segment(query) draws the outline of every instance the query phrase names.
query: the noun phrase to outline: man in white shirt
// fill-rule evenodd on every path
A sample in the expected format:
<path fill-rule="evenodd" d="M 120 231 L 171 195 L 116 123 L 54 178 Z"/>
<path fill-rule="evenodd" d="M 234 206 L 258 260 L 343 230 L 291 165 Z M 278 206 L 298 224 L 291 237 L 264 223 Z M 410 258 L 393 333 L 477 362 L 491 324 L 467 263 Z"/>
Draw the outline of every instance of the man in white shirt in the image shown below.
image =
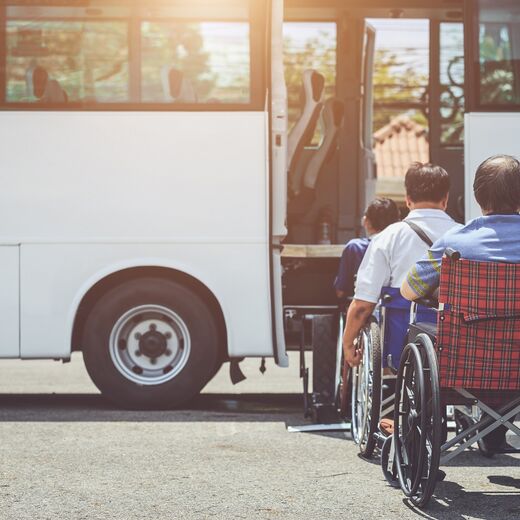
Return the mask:
<path fill-rule="evenodd" d="M 360 331 L 372 313 L 379 299 L 383 287 L 391 287 L 400 288 L 411 266 L 425 255 L 432 243 L 458 224 L 445 213 L 449 196 L 450 180 L 446 171 L 441 167 L 429 164 L 413 163 L 409 169 L 405 177 L 406 195 L 406 203 L 410 213 L 404 221 L 393 224 L 380 233 L 370 244 L 359 269 L 354 299 L 348 310 L 345 330 L 343 338 L 343 345 L 346 362 L 351 366 L 357 366 L 361 361 L 362 352 L 356 349 L 355 343 Z"/>

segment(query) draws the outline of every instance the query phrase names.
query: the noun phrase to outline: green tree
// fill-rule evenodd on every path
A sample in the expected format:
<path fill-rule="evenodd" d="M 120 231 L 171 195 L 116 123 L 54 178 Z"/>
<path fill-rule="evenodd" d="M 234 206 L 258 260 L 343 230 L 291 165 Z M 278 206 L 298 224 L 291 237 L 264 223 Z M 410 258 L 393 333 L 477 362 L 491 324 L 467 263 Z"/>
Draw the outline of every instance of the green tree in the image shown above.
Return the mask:
<path fill-rule="evenodd" d="M 381 128 L 389 122 L 395 116 L 406 113 L 419 123 L 427 125 L 427 120 L 422 110 L 418 108 L 421 103 L 426 101 L 424 94 L 428 86 L 428 75 L 420 72 L 411 67 L 404 64 L 395 53 L 385 49 L 376 50 L 374 70 L 374 130 Z M 317 37 L 309 38 L 304 45 L 297 46 L 292 38 L 285 37 L 285 65 L 289 104 L 289 117 L 290 125 L 296 121 L 301 109 L 300 93 L 303 72 L 307 69 L 315 69 L 325 77 L 325 97 L 335 96 L 336 74 L 336 42 L 330 33 L 323 32 Z"/>
<path fill-rule="evenodd" d="M 386 49 L 380 49 L 376 51 L 374 69 L 374 132 L 389 123 L 391 119 L 398 115 L 406 113 L 416 122 L 428 126 L 427 118 L 420 106 L 427 101 L 426 95 L 428 87 L 428 75 L 420 72 L 402 62 L 396 54 Z"/>

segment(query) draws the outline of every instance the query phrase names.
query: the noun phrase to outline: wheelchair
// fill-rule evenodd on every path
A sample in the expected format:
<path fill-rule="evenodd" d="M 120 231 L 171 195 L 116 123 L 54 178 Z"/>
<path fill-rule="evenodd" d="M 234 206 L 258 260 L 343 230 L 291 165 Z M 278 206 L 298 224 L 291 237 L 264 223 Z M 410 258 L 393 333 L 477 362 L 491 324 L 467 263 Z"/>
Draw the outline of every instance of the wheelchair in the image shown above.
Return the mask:
<path fill-rule="evenodd" d="M 351 391 L 351 423 L 353 440 L 359 447 L 361 455 L 366 458 L 371 458 L 377 444 L 377 434 L 381 419 L 393 413 L 395 380 L 402 352 L 406 344 L 410 318 L 411 303 L 402 297 L 398 288 L 385 287 L 382 291 L 380 300 L 374 314 L 361 331 L 358 340 L 358 347 L 362 348 L 363 356 L 361 364 L 350 371 Z M 435 322 L 436 316 L 431 310 L 422 307 L 417 311 L 423 322 Z"/>
<path fill-rule="evenodd" d="M 520 436 L 520 430 L 514 423 L 515 417 L 520 411 L 520 301 L 517 296 L 520 289 L 520 265 L 472 261 L 462 258 L 456 251 L 448 251 L 442 261 L 441 270 L 437 326 L 414 319 L 410 327 L 409 340 L 401 356 L 395 391 L 393 433 L 384 441 L 381 460 L 383 472 L 389 482 L 398 485 L 412 504 L 420 508 L 425 507 L 434 492 L 436 484 L 444 475 L 439 469 L 440 464 L 448 462 L 473 444 L 485 441 L 485 436 L 503 426 Z M 463 428 L 448 441 L 443 410 L 446 405 L 465 405 L 468 410 L 476 408 L 480 414 L 467 414 Z M 520 452 L 514 449 L 502 449 L 499 453 Z"/>

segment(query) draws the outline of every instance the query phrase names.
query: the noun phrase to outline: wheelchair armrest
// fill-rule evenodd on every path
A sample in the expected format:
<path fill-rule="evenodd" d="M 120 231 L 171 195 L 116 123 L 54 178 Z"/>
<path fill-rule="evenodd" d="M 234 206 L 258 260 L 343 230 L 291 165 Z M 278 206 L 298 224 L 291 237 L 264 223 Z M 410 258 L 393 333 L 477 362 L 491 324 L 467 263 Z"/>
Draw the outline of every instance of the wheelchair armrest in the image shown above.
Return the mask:
<path fill-rule="evenodd" d="M 436 298 L 432 296 L 433 297 L 428 297 L 420 298 L 412 302 L 420 306 L 435 310 L 437 310 L 439 306 L 439 302 Z"/>
<path fill-rule="evenodd" d="M 439 295 L 439 291 L 437 288 L 431 295 L 424 297 L 418 299 L 414 301 L 414 303 L 423 307 L 429 308 L 432 309 L 437 310 L 439 306 L 438 295 Z"/>

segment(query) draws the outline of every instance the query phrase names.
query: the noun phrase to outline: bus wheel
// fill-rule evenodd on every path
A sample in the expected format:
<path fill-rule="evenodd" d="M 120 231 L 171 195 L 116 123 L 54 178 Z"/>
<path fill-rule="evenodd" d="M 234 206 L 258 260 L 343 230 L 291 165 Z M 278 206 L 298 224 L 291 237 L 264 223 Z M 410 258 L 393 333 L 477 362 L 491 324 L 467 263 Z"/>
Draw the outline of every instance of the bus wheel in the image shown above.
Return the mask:
<path fill-rule="evenodd" d="M 156 278 L 141 278 L 120 285 L 105 293 L 98 301 L 86 321 L 83 351 L 86 368 L 92 380 L 104 395 L 119 406 L 135 409 L 166 408 L 178 407 L 197 395 L 218 370 L 220 361 L 218 334 L 214 316 L 199 296 L 181 284 L 172 280 Z"/>

